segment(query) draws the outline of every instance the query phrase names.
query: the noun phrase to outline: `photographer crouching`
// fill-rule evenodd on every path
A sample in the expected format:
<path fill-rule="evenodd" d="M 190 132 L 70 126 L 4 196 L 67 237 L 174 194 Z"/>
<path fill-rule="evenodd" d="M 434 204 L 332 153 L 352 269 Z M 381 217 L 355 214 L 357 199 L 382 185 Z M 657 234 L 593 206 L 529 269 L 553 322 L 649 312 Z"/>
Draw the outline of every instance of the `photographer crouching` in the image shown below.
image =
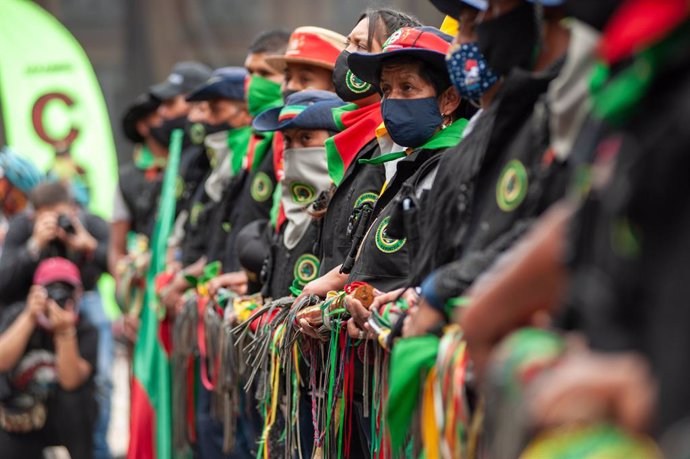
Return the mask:
<path fill-rule="evenodd" d="M 33 283 L 25 300 L 3 308 L 0 318 L 0 450 L 4 459 L 42 459 L 44 449 L 55 446 L 66 447 L 72 459 L 91 458 L 93 453 L 92 433 L 97 409 L 93 391 L 93 370 L 96 366 L 98 342 L 97 330 L 87 321 L 80 319 L 78 306 L 83 289 L 78 267 L 65 258 L 50 258 L 40 262 L 35 272 Z"/>
<path fill-rule="evenodd" d="M 31 210 L 14 217 L 10 222 L 0 263 L 0 304 L 6 306 L 19 301 L 24 301 L 32 285 L 33 275 L 41 261 L 54 257 L 62 257 L 74 263 L 79 270 L 84 292 L 78 305 L 81 313 L 98 331 L 98 367 L 94 368 L 99 414 L 94 433 L 94 457 L 98 459 L 111 457 L 106 439 L 110 413 L 110 400 L 112 389 L 112 379 L 113 343 L 111 323 L 104 311 L 97 285 L 100 276 L 107 271 L 107 254 L 109 234 L 109 226 L 104 220 L 80 208 L 75 202 L 66 186 L 59 182 L 47 182 L 36 187 L 30 195 Z"/>

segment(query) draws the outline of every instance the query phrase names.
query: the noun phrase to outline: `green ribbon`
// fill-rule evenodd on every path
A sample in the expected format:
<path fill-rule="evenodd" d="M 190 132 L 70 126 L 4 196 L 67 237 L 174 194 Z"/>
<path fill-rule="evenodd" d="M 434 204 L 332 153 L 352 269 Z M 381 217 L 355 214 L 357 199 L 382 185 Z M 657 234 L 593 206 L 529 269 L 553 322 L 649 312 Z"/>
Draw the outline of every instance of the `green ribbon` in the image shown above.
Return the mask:
<path fill-rule="evenodd" d="M 424 144 L 414 150 L 431 150 L 449 148 L 457 145 L 462 140 L 464 131 L 469 121 L 461 117 L 446 128 L 441 130 L 436 133 Z M 376 165 L 381 164 L 407 156 L 407 152 L 393 152 L 370 159 L 361 159 L 357 162 L 361 164 Z"/>
<path fill-rule="evenodd" d="M 251 116 L 254 117 L 266 110 L 282 105 L 282 101 L 281 88 L 280 84 L 257 75 L 255 75 L 250 78 L 247 89 L 247 100 L 248 110 Z"/>
<path fill-rule="evenodd" d="M 215 261 L 210 263 L 205 266 L 201 275 L 197 277 L 190 275 L 185 275 L 185 279 L 194 287 L 205 284 L 211 280 L 219 275 L 221 271 L 221 265 L 220 261 Z"/>
<path fill-rule="evenodd" d="M 392 351 L 389 378 L 390 383 L 386 415 L 391 441 L 392 452 L 396 452 L 405 446 L 405 439 L 410 427 L 419 396 L 423 378 L 430 369 L 435 365 L 440 341 L 439 337 L 432 335 L 421 336 L 399 339 Z"/>
<path fill-rule="evenodd" d="M 252 133 L 251 127 L 245 126 L 228 131 L 227 144 L 230 150 L 231 154 L 230 158 L 232 171 L 234 176 L 238 174 L 241 170 L 243 165 L 244 159 L 247 153 L 249 143 Z"/>

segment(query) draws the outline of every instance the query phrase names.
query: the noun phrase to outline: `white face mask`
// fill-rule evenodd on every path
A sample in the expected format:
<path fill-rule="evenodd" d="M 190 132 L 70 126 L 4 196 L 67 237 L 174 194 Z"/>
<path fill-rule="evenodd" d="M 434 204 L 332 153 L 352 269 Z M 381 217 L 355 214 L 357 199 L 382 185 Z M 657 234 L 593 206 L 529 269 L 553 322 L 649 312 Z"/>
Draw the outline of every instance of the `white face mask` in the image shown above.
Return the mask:
<path fill-rule="evenodd" d="M 230 150 L 228 144 L 228 131 L 223 131 L 206 136 L 204 143 L 212 168 L 212 172 L 204 184 L 205 192 L 217 203 L 221 198 L 223 190 L 232 176 L 232 169 L 230 161 Z"/>
<path fill-rule="evenodd" d="M 289 249 L 294 248 L 299 242 L 308 228 L 312 218 L 307 211 L 320 194 L 330 188 L 331 182 L 328 171 L 325 147 L 287 149 L 284 152 L 284 176 L 282 184 L 282 194 L 281 199 L 287 220 L 284 238 L 284 245 Z"/>

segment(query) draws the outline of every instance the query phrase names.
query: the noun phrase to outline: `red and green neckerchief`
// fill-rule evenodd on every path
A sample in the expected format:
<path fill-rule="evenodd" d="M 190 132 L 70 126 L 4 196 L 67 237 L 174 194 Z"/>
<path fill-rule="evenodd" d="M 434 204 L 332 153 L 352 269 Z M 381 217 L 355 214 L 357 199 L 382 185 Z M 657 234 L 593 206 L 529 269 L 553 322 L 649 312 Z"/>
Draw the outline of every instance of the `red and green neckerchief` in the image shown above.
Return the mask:
<path fill-rule="evenodd" d="M 619 8 L 604 32 L 599 51 L 601 62 L 595 67 L 591 82 L 591 90 L 594 114 L 599 118 L 615 125 L 623 124 L 632 114 L 646 93 L 660 70 L 679 53 L 684 53 L 690 43 L 690 27 L 687 22 L 690 11 L 690 7 L 686 0 L 669 0 L 661 2 L 654 0 L 629 0 Z M 612 70 L 627 60 L 631 61 L 615 74 Z"/>
<path fill-rule="evenodd" d="M 328 163 L 329 174 L 336 187 L 342 180 L 345 172 L 356 155 L 370 142 L 376 138 L 376 129 L 383 122 L 379 102 L 367 106 L 361 107 L 355 104 L 349 104 L 333 109 L 333 118 L 341 132 L 328 139 L 325 144 Z"/>
<path fill-rule="evenodd" d="M 163 157 L 154 155 L 146 144 L 141 144 L 136 149 L 133 156 L 133 160 L 135 167 L 145 172 L 146 178 L 151 180 L 159 173 L 165 170 L 168 160 L 167 156 Z"/>

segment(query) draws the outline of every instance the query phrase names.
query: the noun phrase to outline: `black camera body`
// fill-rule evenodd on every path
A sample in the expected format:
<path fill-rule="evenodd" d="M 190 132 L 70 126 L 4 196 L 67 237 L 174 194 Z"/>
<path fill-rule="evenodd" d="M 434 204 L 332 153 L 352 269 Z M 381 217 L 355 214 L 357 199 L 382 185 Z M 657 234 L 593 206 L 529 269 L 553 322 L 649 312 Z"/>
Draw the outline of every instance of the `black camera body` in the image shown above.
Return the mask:
<path fill-rule="evenodd" d="M 74 295 L 75 288 L 72 286 L 63 282 L 55 282 L 45 286 L 48 298 L 54 300 L 60 307 L 64 309 L 69 299 L 73 299 Z"/>
<path fill-rule="evenodd" d="M 58 217 L 58 226 L 67 233 L 70 234 L 76 234 L 76 231 L 71 219 L 66 215 L 61 213 Z"/>

